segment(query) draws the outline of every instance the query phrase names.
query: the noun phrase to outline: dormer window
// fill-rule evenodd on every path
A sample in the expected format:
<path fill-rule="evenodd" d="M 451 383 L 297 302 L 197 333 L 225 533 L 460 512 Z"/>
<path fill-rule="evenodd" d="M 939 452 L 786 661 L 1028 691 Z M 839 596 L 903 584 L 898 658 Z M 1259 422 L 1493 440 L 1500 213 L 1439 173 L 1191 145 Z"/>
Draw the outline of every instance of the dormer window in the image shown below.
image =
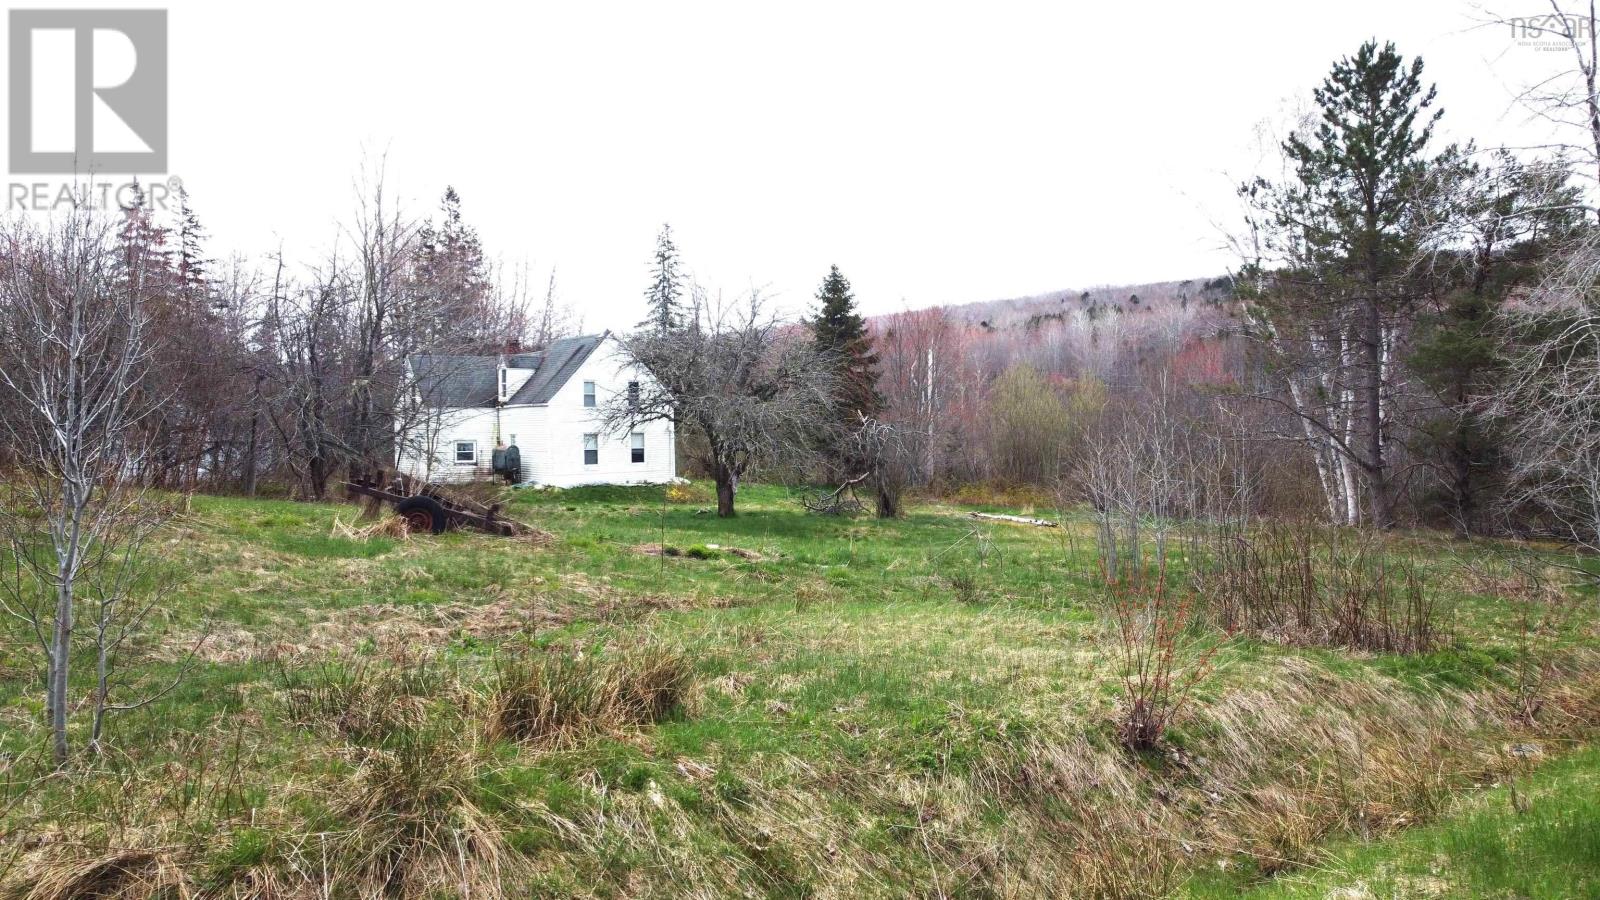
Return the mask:
<path fill-rule="evenodd" d="M 509 384 L 508 369 L 504 366 L 500 366 L 498 370 L 498 396 L 500 401 L 505 403 L 509 398 Z"/>
<path fill-rule="evenodd" d="M 596 383 L 593 381 L 585 381 L 583 384 L 583 407 L 597 407 L 596 390 Z"/>

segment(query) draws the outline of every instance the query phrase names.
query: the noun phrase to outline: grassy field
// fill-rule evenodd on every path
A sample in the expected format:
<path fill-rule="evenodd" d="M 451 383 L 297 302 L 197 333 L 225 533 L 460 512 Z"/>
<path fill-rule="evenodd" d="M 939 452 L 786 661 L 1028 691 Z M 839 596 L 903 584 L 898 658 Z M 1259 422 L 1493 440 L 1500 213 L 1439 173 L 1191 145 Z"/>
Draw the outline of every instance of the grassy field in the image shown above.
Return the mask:
<path fill-rule="evenodd" d="M 1197 625 L 1189 648 L 1211 667 L 1159 751 L 1131 754 L 1116 743 L 1122 662 L 1106 625 L 1091 527 L 1074 512 L 1055 530 L 972 520 L 969 507 L 921 501 L 900 521 L 809 517 L 781 487 L 743 488 L 738 519 L 717 520 L 704 487 L 517 491 L 510 512 L 548 532 L 536 541 L 460 533 L 402 538 L 351 533 L 358 507 L 197 497 L 164 537 L 159 563 L 177 584 L 140 659 L 126 668 L 128 695 L 183 678 L 161 701 L 113 720 L 108 752 L 59 775 L 45 764 L 38 665 L 18 639 L 0 657 L 0 755 L 4 781 L 0 882 L 20 896 L 285 897 L 433 896 L 772 897 L 1273 896 L 1576 896 L 1596 891 L 1599 814 L 1589 740 L 1600 698 L 1592 601 L 1537 640 L 1542 712 L 1530 722 L 1511 714 L 1529 665 L 1523 607 L 1504 601 L 1482 568 L 1513 547 L 1409 532 L 1386 538 L 1384 552 L 1419 571 L 1446 635 L 1429 653 L 1401 655 L 1304 646 Z"/>

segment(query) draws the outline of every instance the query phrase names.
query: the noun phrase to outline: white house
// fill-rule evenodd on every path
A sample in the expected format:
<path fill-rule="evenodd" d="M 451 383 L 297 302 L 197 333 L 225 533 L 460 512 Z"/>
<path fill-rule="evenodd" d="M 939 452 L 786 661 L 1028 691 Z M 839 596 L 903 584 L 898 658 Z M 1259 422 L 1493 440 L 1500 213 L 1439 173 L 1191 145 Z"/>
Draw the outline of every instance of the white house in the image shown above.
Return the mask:
<path fill-rule="evenodd" d="M 402 472 L 437 483 L 493 478 L 492 457 L 495 448 L 515 446 L 520 457 L 520 481 L 563 487 L 587 484 L 662 483 L 675 478 L 675 442 L 670 422 L 649 422 L 619 433 L 605 431 L 599 415 L 608 401 L 645 383 L 650 376 L 627 361 L 616 338 L 609 333 L 556 340 L 543 350 L 486 356 L 418 355 L 406 360 L 419 414 L 398 435 L 397 466 Z"/>

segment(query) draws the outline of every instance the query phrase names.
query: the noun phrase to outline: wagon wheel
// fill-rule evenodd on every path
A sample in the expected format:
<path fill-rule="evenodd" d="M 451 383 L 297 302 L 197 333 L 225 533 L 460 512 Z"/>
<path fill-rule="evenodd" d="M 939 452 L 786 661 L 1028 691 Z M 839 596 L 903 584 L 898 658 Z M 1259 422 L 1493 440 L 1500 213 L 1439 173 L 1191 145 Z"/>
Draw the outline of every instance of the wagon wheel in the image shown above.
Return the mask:
<path fill-rule="evenodd" d="M 420 495 L 407 498 L 396 505 L 396 512 L 407 521 L 409 530 L 415 532 L 438 534 L 444 531 L 448 521 L 446 510 L 438 501 L 430 497 Z"/>

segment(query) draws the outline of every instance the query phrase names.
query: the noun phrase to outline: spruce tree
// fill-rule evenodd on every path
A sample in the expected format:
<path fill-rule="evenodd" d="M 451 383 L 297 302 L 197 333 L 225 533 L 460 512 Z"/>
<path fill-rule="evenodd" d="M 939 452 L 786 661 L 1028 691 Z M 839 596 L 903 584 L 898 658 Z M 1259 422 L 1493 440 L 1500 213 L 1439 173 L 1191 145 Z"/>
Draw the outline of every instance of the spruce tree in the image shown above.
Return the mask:
<path fill-rule="evenodd" d="M 177 189 L 178 211 L 177 236 L 177 275 L 181 294 L 186 303 L 195 304 L 208 299 L 208 269 L 210 261 L 205 258 L 203 250 L 205 231 L 191 205 L 186 189 L 181 186 Z"/>
<path fill-rule="evenodd" d="M 817 350 L 837 363 L 839 380 L 835 401 L 839 421 L 846 426 L 858 422 L 861 416 L 875 416 L 884 405 L 877 389 L 878 359 L 864 319 L 857 311 L 850 284 L 836 265 L 831 267 L 816 296 L 820 306 L 810 324 Z"/>
<path fill-rule="evenodd" d="M 477 231 L 462 220 L 460 195 L 451 187 L 447 187 L 440 204 L 441 220 L 437 226 L 430 220 L 419 229 L 415 278 L 421 291 L 430 299 L 427 314 L 412 326 L 425 343 L 466 342 L 487 347 L 499 343 L 505 336 L 495 333 L 492 318 L 489 314 L 491 287 L 487 261 Z"/>
<path fill-rule="evenodd" d="M 170 292 L 176 279 L 172 267 L 172 255 L 167 246 L 170 231 L 158 223 L 142 186 L 135 180 L 131 187 L 129 200 L 122 206 L 122 219 L 116 235 L 116 266 L 119 277 L 130 288 L 143 292 L 146 296 L 165 299 Z"/>
<path fill-rule="evenodd" d="M 641 330 L 661 334 L 672 332 L 684 327 L 683 290 L 678 251 L 672 240 L 669 224 L 664 224 L 658 236 L 650 287 L 646 293 L 648 315 L 638 326 Z"/>
<path fill-rule="evenodd" d="M 1569 171 L 1562 163 L 1525 163 L 1503 149 L 1493 155 L 1491 165 L 1465 164 L 1453 176 L 1456 185 L 1450 192 L 1455 229 L 1464 238 L 1460 251 L 1443 258 L 1439 300 L 1420 318 L 1407 364 L 1431 395 L 1410 451 L 1438 473 L 1437 502 L 1461 535 L 1484 530 L 1493 490 L 1503 481 L 1507 459 L 1501 425 L 1482 402 L 1506 375 L 1506 351 L 1514 337 L 1512 323 L 1501 311 L 1507 300 L 1538 282 L 1551 253 L 1583 225 L 1579 190 L 1568 183 Z"/>

